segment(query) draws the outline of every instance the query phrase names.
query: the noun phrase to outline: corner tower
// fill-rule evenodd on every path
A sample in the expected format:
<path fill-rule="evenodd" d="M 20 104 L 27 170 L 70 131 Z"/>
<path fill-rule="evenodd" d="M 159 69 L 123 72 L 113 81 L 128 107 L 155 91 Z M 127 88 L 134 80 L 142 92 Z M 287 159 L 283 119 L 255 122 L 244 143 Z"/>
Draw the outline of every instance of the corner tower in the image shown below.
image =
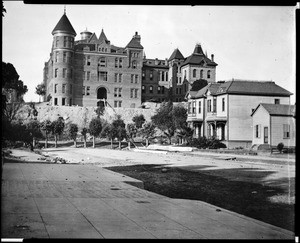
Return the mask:
<path fill-rule="evenodd" d="M 76 33 L 65 13 L 64 13 L 52 32 L 53 38 L 52 50 L 50 56 L 51 61 L 50 62 L 51 72 L 49 76 L 50 80 L 48 88 L 49 88 L 49 93 L 52 98 L 52 105 L 73 105 L 73 89 L 74 84 L 73 80 L 74 72 L 74 40 Z"/>

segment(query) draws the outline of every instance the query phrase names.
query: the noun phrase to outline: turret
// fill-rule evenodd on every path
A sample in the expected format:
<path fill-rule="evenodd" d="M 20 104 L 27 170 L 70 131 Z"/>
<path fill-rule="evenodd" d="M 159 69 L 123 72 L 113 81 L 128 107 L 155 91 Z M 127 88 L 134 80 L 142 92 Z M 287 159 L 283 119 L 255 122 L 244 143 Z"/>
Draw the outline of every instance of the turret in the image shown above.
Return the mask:
<path fill-rule="evenodd" d="M 74 40 L 76 33 L 65 13 L 64 13 L 52 32 L 53 38 L 53 42 L 52 55 L 51 55 L 53 66 L 52 77 L 50 83 L 50 93 L 52 97 L 52 105 L 72 105 L 73 101 L 73 75 L 74 71 L 73 69 L 74 47 Z"/>

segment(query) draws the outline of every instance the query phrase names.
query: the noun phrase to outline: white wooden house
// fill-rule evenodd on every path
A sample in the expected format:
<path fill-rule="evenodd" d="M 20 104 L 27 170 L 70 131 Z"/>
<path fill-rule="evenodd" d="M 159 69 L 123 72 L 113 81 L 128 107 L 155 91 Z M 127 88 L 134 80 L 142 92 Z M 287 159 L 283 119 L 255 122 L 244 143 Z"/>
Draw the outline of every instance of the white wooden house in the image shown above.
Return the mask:
<path fill-rule="evenodd" d="M 285 104 L 290 105 L 290 92 L 270 81 L 267 82 L 257 81 L 232 80 L 234 81 L 221 81 L 209 84 L 205 87 L 198 91 L 189 91 L 186 97 L 188 101 L 188 117 L 187 121 L 195 132 L 194 137 L 204 136 L 209 137 L 215 136 L 226 144 L 228 148 L 241 146 L 246 147 L 251 147 L 253 135 L 252 120 L 251 114 L 260 103 Z"/>
<path fill-rule="evenodd" d="M 295 105 L 270 104 L 260 103 L 250 116 L 252 116 L 253 128 L 252 135 L 253 133 L 253 139 L 252 141 L 253 145 L 264 145 L 276 147 L 279 143 L 283 143 L 285 147 L 295 147 Z"/>

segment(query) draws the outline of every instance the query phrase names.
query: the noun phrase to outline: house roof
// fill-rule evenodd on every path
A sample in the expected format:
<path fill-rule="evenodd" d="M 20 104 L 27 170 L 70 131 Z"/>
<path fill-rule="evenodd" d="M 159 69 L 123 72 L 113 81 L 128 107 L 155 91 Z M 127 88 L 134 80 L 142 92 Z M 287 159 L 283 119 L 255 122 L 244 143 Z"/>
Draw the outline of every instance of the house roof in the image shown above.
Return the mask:
<path fill-rule="evenodd" d="M 291 95 L 292 95 L 292 93 L 279 86 L 274 82 L 270 81 L 265 82 L 261 81 L 255 81 L 237 80 L 233 80 L 235 81 L 230 81 L 223 83 L 220 87 L 218 91 L 218 94 L 226 93 L 231 94 L 244 94 L 253 95 L 280 96 L 287 97 Z"/>
<path fill-rule="evenodd" d="M 176 48 L 171 55 L 169 59 L 169 61 L 175 59 L 184 59 L 184 57 L 178 48 Z"/>
<path fill-rule="evenodd" d="M 269 96 L 289 97 L 292 93 L 277 85 L 273 82 L 251 81 L 247 81 L 232 81 L 212 83 L 209 84 L 200 90 L 195 94 L 191 92 L 191 98 L 200 98 L 205 96 L 208 90 L 212 95 L 231 94 L 246 95 Z"/>
<path fill-rule="evenodd" d="M 63 15 L 55 27 L 52 32 L 53 35 L 55 33 L 53 32 L 60 31 L 67 32 L 72 34 L 76 36 L 76 33 L 69 20 L 66 15 L 67 14 L 63 14 Z"/>
<path fill-rule="evenodd" d="M 218 64 L 212 61 L 203 54 L 193 53 L 193 54 L 186 58 L 182 65 L 180 66 L 184 66 L 189 64 L 196 65 L 202 65 L 202 63 L 206 63 L 209 66 L 217 66 Z"/>
<path fill-rule="evenodd" d="M 168 68 L 168 62 L 166 60 L 158 59 L 145 59 L 143 60 L 143 64 L 144 66 L 153 67 L 164 68 Z M 158 64 L 155 64 L 156 63 Z"/>
<path fill-rule="evenodd" d="M 294 116 L 295 114 L 295 105 L 288 105 L 276 104 L 260 103 L 257 107 L 252 113 L 251 116 L 257 111 L 260 106 L 264 108 L 271 116 Z"/>
<path fill-rule="evenodd" d="M 101 33 L 99 37 L 99 42 L 101 42 L 105 40 L 105 41 L 109 41 L 108 40 L 102 28 Z"/>
<path fill-rule="evenodd" d="M 130 42 L 129 42 L 125 48 L 132 48 L 143 49 L 143 46 L 138 42 L 136 38 L 133 37 Z"/>

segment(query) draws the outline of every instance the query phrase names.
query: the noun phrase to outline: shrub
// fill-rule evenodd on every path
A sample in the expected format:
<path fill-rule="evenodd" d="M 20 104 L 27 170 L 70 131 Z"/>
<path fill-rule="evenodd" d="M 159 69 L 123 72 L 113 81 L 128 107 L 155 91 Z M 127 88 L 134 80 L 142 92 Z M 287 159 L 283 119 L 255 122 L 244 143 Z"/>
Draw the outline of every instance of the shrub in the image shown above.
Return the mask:
<path fill-rule="evenodd" d="M 208 139 L 204 136 L 205 137 L 194 138 L 189 141 L 188 145 L 199 148 L 208 148 L 213 149 L 226 148 L 226 145 L 224 144 L 219 140 L 214 137 L 209 139 Z"/>
<path fill-rule="evenodd" d="M 284 144 L 282 142 L 277 145 L 277 148 L 281 154 L 284 147 Z"/>

